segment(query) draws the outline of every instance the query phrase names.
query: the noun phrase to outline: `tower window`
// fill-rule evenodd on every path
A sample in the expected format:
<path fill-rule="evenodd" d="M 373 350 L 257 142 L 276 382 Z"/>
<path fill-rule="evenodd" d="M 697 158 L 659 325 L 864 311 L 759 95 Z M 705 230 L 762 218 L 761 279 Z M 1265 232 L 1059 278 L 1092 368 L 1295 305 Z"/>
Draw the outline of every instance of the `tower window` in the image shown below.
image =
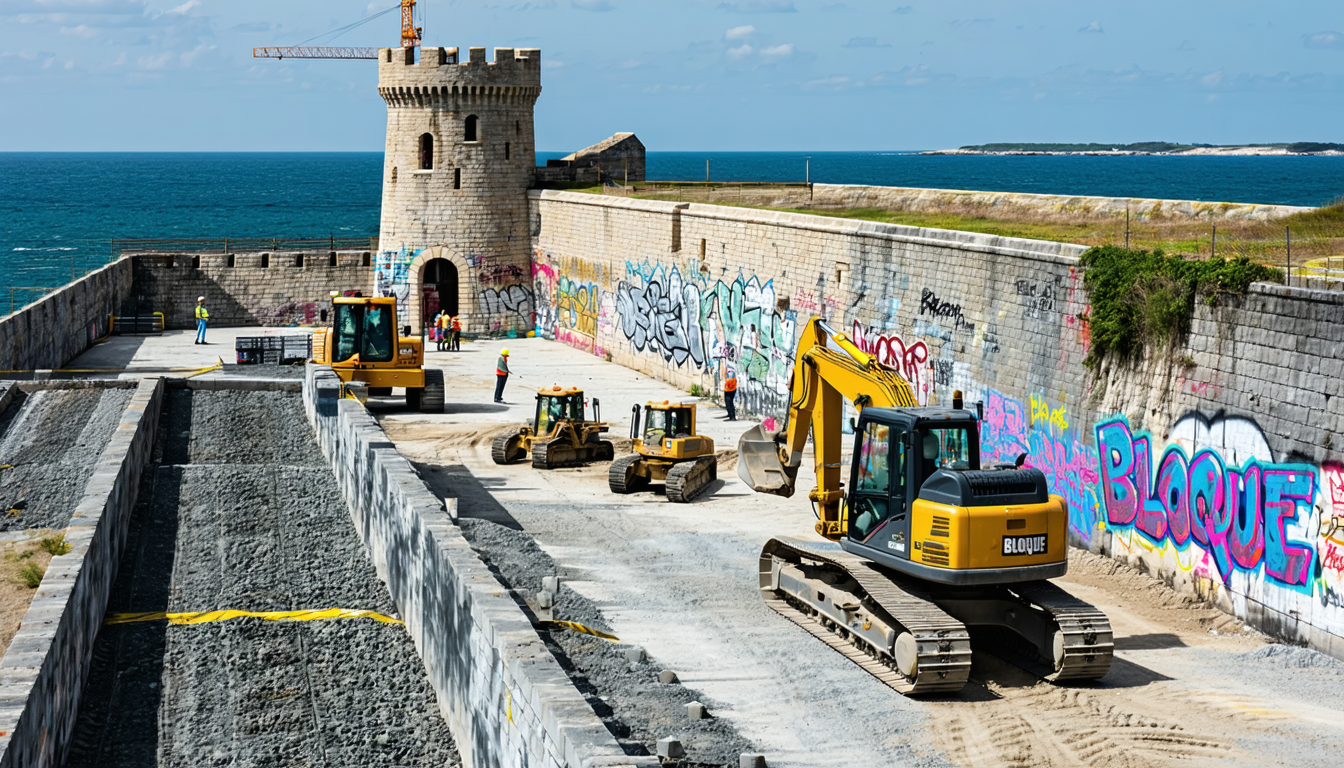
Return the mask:
<path fill-rule="evenodd" d="M 270 255 L 266 253 L 261 254 L 261 260 L 260 264 L 261 268 L 269 268 Z"/>
<path fill-rule="evenodd" d="M 331 252 L 329 255 L 329 261 L 328 265 L 331 267 L 337 267 L 337 256 L 336 252 Z"/>
<path fill-rule="evenodd" d="M 476 115 L 471 115 L 466 118 L 464 136 L 464 141 L 469 142 L 473 142 L 478 141 L 478 119 Z"/>
<path fill-rule="evenodd" d="M 362 253 L 361 262 L 361 267 L 371 267 L 371 257 L 370 253 Z"/>
<path fill-rule="evenodd" d="M 294 266 L 297 268 L 303 268 L 305 263 L 304 256 L 303 254 L 296 254 Z"/>
<path fill-rule="evenodd" d="M 398 178 L 398 167 L 393 167 L 391 174 L 391 182 L 395 184 Z"/>
<path fill-rule="evenodd" d="M 432 134 L 427 133 L 420 135 L 419 144 L 419 158 L 421 170 L 432 170 L 434 166 L 434 143 Z"/>
<path fill-rule="evenodd" d="M 516 134 L 521 135 L 521 121 L 516 119 L 515 124 L 515 130 Z"/>
<path fill-rule="evenodd" d="M 505 142 L 504 149 L 504 155 L 506 160 L 511 159 L 511 147 L 510 142 Z"/>
<path fill-rule="evenodd" d="M 459 168 L 454 170 L 454 189 L 459 190 L 461 189 L 461 169 Z"/>
<path fill-rule="evenodd" d="M 227 259 L 227 267 L 231 268 L 235 267 L 235 254 L 228 254 Z"/>

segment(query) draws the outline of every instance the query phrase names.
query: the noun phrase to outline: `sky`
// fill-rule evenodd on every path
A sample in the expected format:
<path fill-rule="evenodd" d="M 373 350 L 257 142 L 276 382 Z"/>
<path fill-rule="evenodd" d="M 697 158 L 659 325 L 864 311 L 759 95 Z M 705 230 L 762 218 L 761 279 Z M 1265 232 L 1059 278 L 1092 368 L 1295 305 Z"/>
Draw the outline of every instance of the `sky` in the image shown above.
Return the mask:
<path fill-rule="evenodd" d="M 420 1 L 425 45 L 535 47 L 543 51 L 543 91 L 536 108 L 537 149 L 570 152 L 619 131 L 635 131 L 651 151 L 844 151 L 937 149 L 991 141 L 1098 142 L 1168 141 L 1221 144 L 1296 141 L 1344 142 L 1344 0 L 1182 0 L 963 2 L 788 0 L 534 0 L 523 2 Z M 382 151 L 386 118 L 373 61 L 253 60 L 252 47 L 304 43 L 391 47 L 399 44 L 399 14 L 390 13 L 334 38 L 328 33 L 398 4 L 392 0 L 0 0 L 0 151 Z"/>

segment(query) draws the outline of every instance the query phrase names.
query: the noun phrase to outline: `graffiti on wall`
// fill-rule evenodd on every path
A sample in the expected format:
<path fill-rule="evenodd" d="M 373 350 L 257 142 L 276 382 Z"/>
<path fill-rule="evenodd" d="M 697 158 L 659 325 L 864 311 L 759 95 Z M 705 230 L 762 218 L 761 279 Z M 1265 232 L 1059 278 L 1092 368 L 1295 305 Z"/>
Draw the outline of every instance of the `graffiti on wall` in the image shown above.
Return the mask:
<path fill-rule="evenodd" d="M 897 334 L 884 334 L 875 328 L 866 328 L 856 319 L 852 327 L 852 339 L 860 349 L 877 357 L 879 362 L 894 369 L 909 383 L 919 405 L 927 405 L 933 385 L 928 347 L 922 339 L 908 344 Z"/>
<path fill-rule="evenodd" d="M 512 285 L 498 288 L 490 287 L 482 289 L 479 295 L 480 311 L 491 316 L 491 331 L 526 329 L 534 323 L 533 315 L 534 298 L 532 289 L 524 285 Z"/>
<path fill-rule="evenodd" d="M 1261 578 L 1272 585 L 1311 592 L 1322 509 L 1317 469 L 1309 464 L 1276 462 L 1262 433 L 1250 419 L 1193 413 L 1182 418 L 1173 429 L 1165 447 L 1157 446 L 1149 432 L 1133 433 L 1124 416 L 1104 421 L 1095 425 L 1105 524 L 1110 529 L 1137 534 L 1152 547 L 1169 547 L 1193 562 L 1197 573 L 1245 595 L 1249 584 Z M 1232 585 L 1237 574 L 1246 575 L 1246 584 Z"/>
<path fill-rule="evenodd" d="M 411 250 L 404 247 L 398 250 L 379 251 L 375 258 L 375 297 L 395 297 L 397 301 L 398 327 L 404 326 L 410 323 L 410 264 L 422 250 Z"/>
<path fill-rule="evenodd" d="M 981 466 L 1015 462 L 1020 454 L 1028 455 L 1024 465 L 1040 469 L 1046 476 L 1051 493 L 1060 495 L 1069 504 L 1069 530 L 1083 541 L 1089 541 L 1101 515 L 1098 491 L 1097 450 L 1083 444 L 1077 430 L 1071 429 L 1062 420 L 1063 408 L 1053 409 L 1061 415 L 1060 419 L 1038 418 L 1043 410 L 1050 410 L 1043 396 L 1033 395 L 1029 405 L 991 389 L 987 389 L 981 428 Z"/>
<path fill-rule="evenodd" d="M 670 267 L 655 262 L 627 263 L 625 279 L 613 280 L 607 268 L 572 258 L 557 258 L 539 251 L 532 270 L 537 334 L 601 355 L 613 339 L 625 339 L 635 351 L 655 355 L 666 365 L 721 381 L 729 365 L 733 367 L 739 379 L 738 404 L 746 413 L 779 416 L 787 409 L 789 376 L 793 361 L 796 313 L 780 307 L 772 282 L 741 274 L 730 280 L 711 280 L 704 271 Z"/>

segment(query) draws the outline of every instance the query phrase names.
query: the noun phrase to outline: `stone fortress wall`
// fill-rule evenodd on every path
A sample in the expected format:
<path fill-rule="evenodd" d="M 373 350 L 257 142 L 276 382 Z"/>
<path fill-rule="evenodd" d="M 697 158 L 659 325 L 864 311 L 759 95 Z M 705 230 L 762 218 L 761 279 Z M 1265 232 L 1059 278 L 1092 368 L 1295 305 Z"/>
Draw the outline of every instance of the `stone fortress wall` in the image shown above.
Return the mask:
<path fill-rule="evenodd" d="M 382 49 L 379 61 L 379 91 L 388 109 L 379 255 L 374 269 L 378 294 L 398 296 L 401 322 L 419 331 L 422 294 L 407 289 L 420 284 L 420 276 L 433 259 L 443 259 L 441 270 L 449 270 L 452 297 L 448 303 L 472 330 L 526 331 L 528 324 L 516 313 L 504 312 L 484 289 L 511 286 L 510 276 L 525 283 L 531 260 L 527 222 L 527 190 L 532 186 L 535 161 L 533 107 L 541 91 L 540 50 L 496 48 L 493 62 L 486 61 L 486 48 L 470 48 L 467 61 L 459 62 L 457 49 L 425 47 L 416 61 L 414 49 Z M 481 283 L 482 267 L 495 270 L 504 280 Z"/>
<path fill-rule="evenodd" d="M 1185 591 L 1208 599 L 1267 632 L 1344 657 L 1344 351 L 1344 294 L 1257 283 L 1245 297 L 1198 303 L 1190 334 L 1181 347 L 1128 365 L 1104 365 L 1095 377 L 1083 364 L 1090 346 L 1089 304 L 1077 258 L 1084 249 L 1069 245 L 767 211 L 554 192 L 533 192 L 536 332 L 689 389 L 695 384 L 717 397 L 726 367 L 738 371 L 740 405 L 772 428 L 782 426 L 798 326 L 816 314 L 902 373 L 922 403 L 948 403 L 953 389 L 984 405 L 982 452 L 985 461 L 1010 461 L 1024 452 L 1069 504 L 1072 542 L 1138 564 Z"/>

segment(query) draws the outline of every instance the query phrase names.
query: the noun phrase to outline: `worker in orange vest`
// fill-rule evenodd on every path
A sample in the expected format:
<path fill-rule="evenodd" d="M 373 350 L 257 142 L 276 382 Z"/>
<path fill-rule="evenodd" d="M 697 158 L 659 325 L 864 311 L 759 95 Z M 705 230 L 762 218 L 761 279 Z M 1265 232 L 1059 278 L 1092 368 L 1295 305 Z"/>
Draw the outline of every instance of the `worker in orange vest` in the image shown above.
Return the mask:
<path fill-rule="evenodd" d="M 453 315 L 450 322 L 451 336 L 450 351 L 460 351 L 460 345 L 462 325 L 459 316 Z"/>
<path fill-rule="evenodd" d="M 732 367 L 727 367 L 723 387 L 725 404 L 728 414 L 728 421 L 736 421 L 735 397 L 738 386 L 738 382 L 736 372 Z"/>
<path fill-rule="evenodd" d="M 503 402 L 502 398 L 504 387 L 510 371 L 508 365 L 508 359 L 510 352 L 508 348 L 504 348 L 501 352 L 497 362 L 497 368 L 496 372 L 497 380 L 494 402 L 499 403 Z"/>

